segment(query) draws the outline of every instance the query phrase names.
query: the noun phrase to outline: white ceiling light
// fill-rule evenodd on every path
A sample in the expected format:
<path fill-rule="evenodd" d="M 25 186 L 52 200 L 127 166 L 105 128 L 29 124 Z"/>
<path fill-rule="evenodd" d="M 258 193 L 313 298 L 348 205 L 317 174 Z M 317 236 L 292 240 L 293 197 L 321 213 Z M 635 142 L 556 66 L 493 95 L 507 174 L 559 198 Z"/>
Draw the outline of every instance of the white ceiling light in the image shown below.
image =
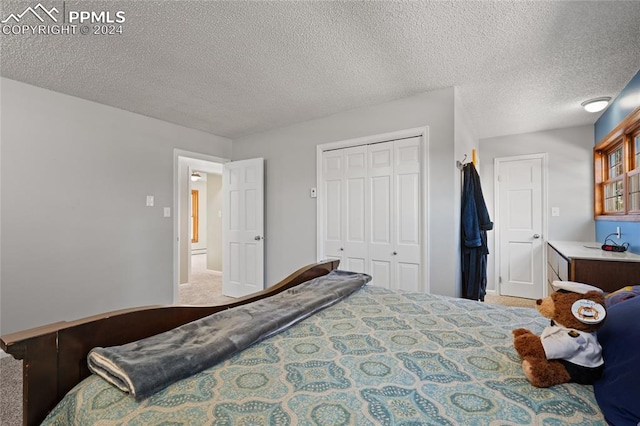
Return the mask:
<path fill-rule="evenodd" d="M 585 101 L 581 104 L 585 110 L 592 113 L 601 111 L 605 109 L 608 105 L 611 98 L 609 97 L 599 97 L 601 98 L 596 98 Z"/>
<path fill-rule="evenodd" d="M 191 181 L 197 181 L 203 178 L 202 177 L 198 172 L 193 172 L 191 175 Z"/>

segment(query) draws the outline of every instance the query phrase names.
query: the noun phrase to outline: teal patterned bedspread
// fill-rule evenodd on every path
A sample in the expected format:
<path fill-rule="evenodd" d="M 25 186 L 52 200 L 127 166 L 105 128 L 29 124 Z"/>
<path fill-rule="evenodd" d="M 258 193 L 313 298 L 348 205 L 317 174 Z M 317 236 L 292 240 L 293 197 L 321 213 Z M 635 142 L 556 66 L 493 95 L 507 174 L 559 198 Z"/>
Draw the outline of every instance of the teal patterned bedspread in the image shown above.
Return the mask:
<path fill-rule="evenodd" d="M 77 385 L 50 414 L 43 425 L 421 425 L 606 425 L 590 386 L 567 384 L 545 389 L 534 388 L 525 379 L 512 343 L 511 330 L 522 326 L 540 334 L 547 321 L 534 309 L 505 307 L 466 300 L 424 294 L 400 293 L 369 285 L 341 302 L 209 369 L 176 383 L 140 403 L 94 375 Z"/>

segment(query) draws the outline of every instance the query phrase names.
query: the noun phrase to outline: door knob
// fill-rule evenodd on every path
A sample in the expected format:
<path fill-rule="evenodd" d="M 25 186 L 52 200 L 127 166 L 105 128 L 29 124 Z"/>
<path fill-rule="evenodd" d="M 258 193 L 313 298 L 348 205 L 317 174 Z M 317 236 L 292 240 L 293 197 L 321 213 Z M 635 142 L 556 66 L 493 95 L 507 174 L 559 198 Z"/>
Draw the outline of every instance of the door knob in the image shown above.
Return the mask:
<path fill-rule="evenodd" d="M 540 234 L 537 234 L 537 233 L 533 235 L 533 238 L 536 239 L 540 238 Z"/>
<path fill-rule="evenodd" d="M 340 251 L 344 251 L 344 248 L 340 248 Z"/>
<path fill-rule="evenodd" d="M 262 236 L 258 235 L 254 237 L 254 240 L 258 241 L 262 239 Z"/>
<path fill-rule="evenodd" d="M 397 252 L 395 251 L 391 254 L 396 255 L 397 255 Z"/>

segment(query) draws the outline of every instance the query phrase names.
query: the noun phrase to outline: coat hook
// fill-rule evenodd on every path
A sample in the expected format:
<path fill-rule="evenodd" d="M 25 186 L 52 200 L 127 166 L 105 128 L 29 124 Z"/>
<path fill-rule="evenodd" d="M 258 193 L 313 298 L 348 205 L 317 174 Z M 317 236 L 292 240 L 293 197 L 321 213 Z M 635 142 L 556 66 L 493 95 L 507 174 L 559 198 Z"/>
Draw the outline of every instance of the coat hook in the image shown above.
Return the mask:
<path fill-rule="evenodd" d="M 457 168 L 461 170 L 464 168 L 464 162 L 465 162 L 467 158 L 467 154 L 464 154 L 463 160 L 461 161 L 457 161 L 456 164 Z"/>

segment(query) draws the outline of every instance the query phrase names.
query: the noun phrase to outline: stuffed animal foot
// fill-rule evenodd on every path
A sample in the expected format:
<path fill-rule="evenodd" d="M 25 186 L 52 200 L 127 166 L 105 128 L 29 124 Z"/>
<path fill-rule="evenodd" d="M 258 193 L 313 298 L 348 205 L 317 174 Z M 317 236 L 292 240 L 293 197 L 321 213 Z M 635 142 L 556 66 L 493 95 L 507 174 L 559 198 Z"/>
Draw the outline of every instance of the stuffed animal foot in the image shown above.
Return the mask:
<path fill-rule="evenodd" d="M 514 338 L 524 334 L 533 334 L 530 330 L 523 328 L 517 328 L 519 329 L 512 330 L 512 335 L 513 333 Z"/>
<path fill-rule="evenodd" d="M 546 359 L 546 355 L 539 336 L 535 335 L 529 331 L 524 329 L 518 329 L 513 331 L 514 335 L 514 347 L 522 360 L 530 358 L 539 359 Z M 515 334 L 521 330 L 525 330 L 517 335 Z"/>
<path fill-rule="evenodd" d="M 538 359 L 534 360 L 524 360 L 522 366 L 525 376 L 533 386 L 540 388 L 545 388 L 555 385 L 569 382 L 571 378 L 564 366 L 559 361 L 548 361 L 545 359 Z"/>

